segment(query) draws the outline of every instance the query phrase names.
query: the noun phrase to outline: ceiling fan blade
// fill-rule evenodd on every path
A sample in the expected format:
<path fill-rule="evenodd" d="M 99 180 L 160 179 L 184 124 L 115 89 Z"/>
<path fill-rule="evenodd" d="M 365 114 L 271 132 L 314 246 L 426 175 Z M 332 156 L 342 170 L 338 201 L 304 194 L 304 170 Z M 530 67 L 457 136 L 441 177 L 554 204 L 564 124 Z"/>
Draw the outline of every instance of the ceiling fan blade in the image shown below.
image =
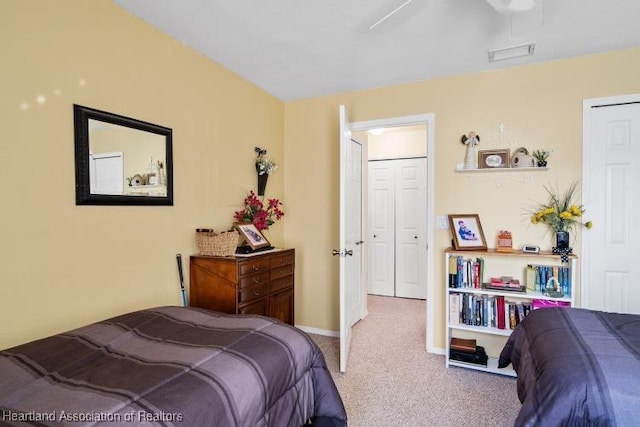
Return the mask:
<path fill-rule="evenodd" d="M 414 0 L 406 0 L 406 1 L 384 16 L 371 25 L 371 26 L 367 29 L 372 30 L 405 7 L 413 1 Z"/>

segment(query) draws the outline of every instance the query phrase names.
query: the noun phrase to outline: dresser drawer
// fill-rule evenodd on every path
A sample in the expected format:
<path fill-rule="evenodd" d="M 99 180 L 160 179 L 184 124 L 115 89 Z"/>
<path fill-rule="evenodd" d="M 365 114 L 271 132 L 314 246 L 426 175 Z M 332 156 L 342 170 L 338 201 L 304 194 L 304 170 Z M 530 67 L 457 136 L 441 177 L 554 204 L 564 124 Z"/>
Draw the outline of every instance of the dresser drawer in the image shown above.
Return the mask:
<path fill-rule="evenodd" d="M 249 274 L 253 274 L 255 273 L 269 270 L 271 266 L 270 263 L 270 259 L 262 257 L 260 258 L 252 259 L 243 261 L 238 264 L 239 276 L 243 276 Z"/>
<path fill-rule="evenodd" d="M 269 282 L 259 285 L 250 287 L 242 288 L 238 290 L 238 304 L 241 304 L 267 296 L 269 292 Z"/>
<path fill-rule="evenodd" d="M 282 289 L 288 288 L 292 288 L 293 286 L 293 275 L 289 275 L 276 279 L 272 280 L 270 286 L 270 292 L 276 292 Z"/>
<path fill-rule="evenodd" d="M 271 268 L 275 268 L 283 266 L 288 265 L 294 264 L 294 253 L 292 252 L 286 252 L 286 253 L 278 255 L 273 256 L 271 259 Z"/>
<path fill-rule="evenodd" d="M 238 314 L 250 314 L 268 316 L 267 307 L 267 302 L 266 298 L 262 298 L 264 299 L 239 307 L 238 310 Z"/>
<path fill-rule="evenodd" d="M 292 264 L 291 265 L 287 265 L 280 267 L 271 269 L 270 276 L 271 280 L 279 279 L 280 278 L 286 276 L 293 275 L 294 267 Z"/>
<path fill-rule="evenodd" d="M 245 288 L 245 287 L 268 283 L 270 279 L 270 271 L 264 271 L 264 272 L 241 277 L 238 282 L 238 287 L 241 288 Z"/>

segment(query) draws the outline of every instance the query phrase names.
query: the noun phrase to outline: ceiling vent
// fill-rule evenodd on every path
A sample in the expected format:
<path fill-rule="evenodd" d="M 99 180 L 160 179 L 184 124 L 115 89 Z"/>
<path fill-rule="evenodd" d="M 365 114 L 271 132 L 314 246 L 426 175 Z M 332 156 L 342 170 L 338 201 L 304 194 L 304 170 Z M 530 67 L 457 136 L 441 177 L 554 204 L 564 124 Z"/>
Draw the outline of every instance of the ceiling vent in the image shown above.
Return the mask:
<path fill-rule="evenodd" d="M 528 11 L 534 8 L 535 4 L 535 0 L 486 0 L 497 12 L 505 14 L 511 14 L 523 12 Z"/>
<path fill-rule="evenodd" d="M 535 43 L 530 43 L 521 45 L 499 49 L 492 50 L 488 51 L 488 61 L 491 63 L 498 61 L 506 60 L 525 56 L 529 56 L 534 54 L 535 47 Z"/>

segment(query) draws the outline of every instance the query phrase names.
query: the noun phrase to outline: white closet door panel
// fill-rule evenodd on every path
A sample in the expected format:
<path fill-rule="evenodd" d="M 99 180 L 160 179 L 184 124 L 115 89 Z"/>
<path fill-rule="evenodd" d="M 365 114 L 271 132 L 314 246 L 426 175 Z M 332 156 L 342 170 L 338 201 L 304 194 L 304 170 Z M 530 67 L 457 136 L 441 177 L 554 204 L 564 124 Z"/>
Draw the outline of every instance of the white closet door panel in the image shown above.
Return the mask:
<path fill-rule="evenodd" d="M 395 173 L 393 165 L 390 161 L 369 162 L 369 277 L 369 293 L 388 296 L 394 296 L 395 292 L 394 262 L 395 248 L 394 225 L 395 221 L 394 196 L 394 177 Z"/>
<path fill-rule="evenodd" d="M 395 229 L 396 251 L 396 296 L 411 298 L 426 298 L 426 159 L 404 159 L 396 161 L 396 205 L 396 225 Z"/>

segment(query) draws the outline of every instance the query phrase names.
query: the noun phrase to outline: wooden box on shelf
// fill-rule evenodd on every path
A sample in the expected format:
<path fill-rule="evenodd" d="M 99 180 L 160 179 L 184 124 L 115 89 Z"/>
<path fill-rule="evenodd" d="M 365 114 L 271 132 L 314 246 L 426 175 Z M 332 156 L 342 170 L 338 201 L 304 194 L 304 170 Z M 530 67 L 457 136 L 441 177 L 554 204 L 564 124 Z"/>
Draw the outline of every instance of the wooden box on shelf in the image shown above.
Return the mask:
<path fill-rule="evenodd" d="M 497 365 L 500 347 L 491 349 L 489 344 L 503 344 L 512 331 L 529 312 L 542 306 L 575 306 L 575 286 L 577 256 L 571 256 L 568 264 L 562 264 L 560 256 L 549 252 L 541 252 L 537 254 L 516 252 L 502 252 L 492 249 L 485 251 L 460 251 L 450 248 L 445 251 L 446 297 L 446 366 L 457 366 L 515 377 L 516 373 L 511 368 L 499 369 Z M 481 363 L 470 363 L 452 359 L 451 355 L 452 343 L 458 343 L 460 339 L 475 340 L 477 347 L 487 348 L 488 359 L 486 365 Z M 553 297 L 545 293 L 548 281 L 555 281 L 562 296 Z M 494 286 L 485 286 L 484 277 L 493 279 Z M 505 288 L 501 290 L 497 282 L 499 277 Z M 509 283 L 515 284 L 512 289 L 505 286 Z"/>
<path fill-rule="evenodd" d="M 258 314 L 276 318 L 294 326 L 294 278 L 295 256 L 294 248 L 278 250 L 244 256 L 223 257 L 194 255 L 190 257 L 190 305 L 231 314 Z"/>

